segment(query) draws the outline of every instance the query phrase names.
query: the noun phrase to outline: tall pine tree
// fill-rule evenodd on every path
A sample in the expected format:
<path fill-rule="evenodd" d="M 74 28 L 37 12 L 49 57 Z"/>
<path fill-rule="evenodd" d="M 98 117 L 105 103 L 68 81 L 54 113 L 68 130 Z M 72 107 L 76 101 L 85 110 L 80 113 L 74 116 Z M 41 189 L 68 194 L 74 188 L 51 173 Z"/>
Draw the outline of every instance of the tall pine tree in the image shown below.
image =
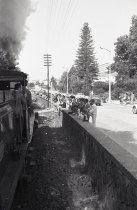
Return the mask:
<path fill-rule="evenodd" d="M 89 27 L 88 23 L 84 23 L 83 27 L 81 31 L 80 40 L 81 38 L 79 46 L 77 53 L 77 58 L 75 62 L 75 66 L 77 73 L 77 79 L 80 81 L 78 82 L 82 82 L 84 89 L 87 89 L 88 92 L 90 87 L 94 79 L 97 79 L 98 75 L 98 67 L 97 62 L 95 58 L 94 52 L 93 41 L 91 34 L 91 30 Z M 89 88 L 87 88 L 88 86 Z"/>

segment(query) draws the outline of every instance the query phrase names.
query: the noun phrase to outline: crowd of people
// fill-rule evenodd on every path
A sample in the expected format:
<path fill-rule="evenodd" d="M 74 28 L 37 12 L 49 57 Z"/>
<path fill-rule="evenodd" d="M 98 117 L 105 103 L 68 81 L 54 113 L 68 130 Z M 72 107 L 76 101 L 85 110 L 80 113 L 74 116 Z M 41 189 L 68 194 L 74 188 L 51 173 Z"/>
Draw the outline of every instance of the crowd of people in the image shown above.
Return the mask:
<path fill-rule="evenodd" d="M 84 121 L 85 121 L 89 122 L 90 116 L 92 119 L 92 123 L 94 127 L 96 126 L 97 108 L 96 103 L 95 105 L 95 100 L 93 99 L 88 100 L 87 98 L 77 98 L 74 96 L 67 97 L 63 95 L 59 94 L 53 97 L 54 105 L 58 111 L 59 115 L 63 109 L 67 109 L 69 114 L 72 114 L 77 116 Z"/>
<path fill-rule="evenodd" d="M 92 123 L 95 128 L 96 124 L 97 112 L 97 107 L 95 103 L 95 99 L 94 99 L 91 97 L 77 97 L 73 95 L 68 96 L 68 95 L 63 94 L 59 93 L 54 93 L 56 94 L 50 94 L 49 99 L 52 105 L 50 106 L 54 107 L 57 112 L 58 112 L 59 116 L 61 115 L 61 111 L 65 109 L 68 110 L 68 113 L 76 116 L 84 121 L 90 122 L 90 118 L 92 119 Z M 45 97 L 48 95 L 44 95 L 44 99 L 48 99 Z"/>
<path fill-rule="evenodd" d="M 126 92 L 128 93 L 124 93 L 119 96 L 119 99 L 121 104 L 125 103 L 129 103 L 133 104 L 133 103 L 136 99 L 135 93 L 133 92 L 128 92 L 130 93 Z"/>

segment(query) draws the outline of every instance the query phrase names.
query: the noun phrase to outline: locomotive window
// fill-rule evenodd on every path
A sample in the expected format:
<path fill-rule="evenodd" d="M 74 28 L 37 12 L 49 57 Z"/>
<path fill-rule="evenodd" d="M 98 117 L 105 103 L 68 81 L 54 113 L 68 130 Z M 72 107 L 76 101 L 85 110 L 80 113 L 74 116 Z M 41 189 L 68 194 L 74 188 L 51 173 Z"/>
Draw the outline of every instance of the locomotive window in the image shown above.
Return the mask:
<path fill-rule="evenodd" d="M 0 103 L 4 102 L 3 101 L 3 91 L 0 90 Z"/>
<path fill-rule="evenodd" d="M 0 90 L 9 90 L 10 88 L 10 82 L 5 81 L 1 81 L 0 84 Z"/>
<path fill-rule="evenodd" d="M 0 84 L 0 103 L 6 102 L 11 100 L 15 97 L 13 97 L 13 93 L 14 87 L 16 83 L 15 82 L 11 82 L 1 81 Z"/>
<path fill-rule="evenodd" d="M 4 91 L 0 90 L 0 103 L 6 102 L 14 99 L 13 92 L 14 91 L 6 90 L 8 91 Z"/>
<path fill-rule="evenodd" d="M 14 89 L 15 87 L 16 82 L 10 82 L 10 89 Z"/>

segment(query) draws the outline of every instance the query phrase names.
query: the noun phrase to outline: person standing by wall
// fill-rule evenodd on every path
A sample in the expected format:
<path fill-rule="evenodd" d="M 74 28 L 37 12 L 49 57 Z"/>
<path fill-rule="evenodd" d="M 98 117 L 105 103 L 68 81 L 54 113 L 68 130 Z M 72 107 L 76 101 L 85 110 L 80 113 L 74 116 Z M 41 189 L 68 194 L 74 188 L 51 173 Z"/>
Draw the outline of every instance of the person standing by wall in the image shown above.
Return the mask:
<path fill-rule="evenodd" d="M 94 127 L 96 127 L 96 123 L 97 113 L 97 107 L 95 103 L 95 100 L 93 99 L 90 100 L 90 105 L 88 109 L 88 113 L 89 117 L 92 117 L 92 123 Z"/>
<path fill-rule="evenodd" d="M 88 113 L 90 105 L 87 99 L 84 99 L 84 101 L 83 114 L 84 114 L 83 121 L 89 121 L 89 117 Z"/>
<path fill-rule="evenodd" d="M 134 92 L 131 92 L 130 101 L 131 99 L 131 104 L 133 104 L 135 96 L 134 97 Z"/>

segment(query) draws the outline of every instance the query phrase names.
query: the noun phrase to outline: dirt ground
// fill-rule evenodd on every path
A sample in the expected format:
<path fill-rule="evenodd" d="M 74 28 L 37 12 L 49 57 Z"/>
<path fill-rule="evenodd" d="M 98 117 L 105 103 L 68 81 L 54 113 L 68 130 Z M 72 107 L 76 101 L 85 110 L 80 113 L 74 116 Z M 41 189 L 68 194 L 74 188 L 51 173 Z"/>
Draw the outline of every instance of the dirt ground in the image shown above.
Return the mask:
<path fill-rule="evenodd" d="M 35 131 L 32 143 L 32 147 L 30 150 L 31 158 L 28 154 L 28 159 L 27 164 L 25 170 L 28 175 L 28 182 L 24 179 L 17 190 L 13 204 L 12 210 L 19 210 L 17 209 L 26 210 L 94 210 L 105 209 L 99 207 L 98 196 L 92 192 L 91 178 L 87 174 L 81 173 L 76 165 L 77 155 L 74 149 L 73 144 L 73 140 L 65 130 L 61 126 L 62 120 L 62 116 L 59 117 L 57 112 L 51 111 L 48 111 L 39 113 L 39 128 Z"/>

